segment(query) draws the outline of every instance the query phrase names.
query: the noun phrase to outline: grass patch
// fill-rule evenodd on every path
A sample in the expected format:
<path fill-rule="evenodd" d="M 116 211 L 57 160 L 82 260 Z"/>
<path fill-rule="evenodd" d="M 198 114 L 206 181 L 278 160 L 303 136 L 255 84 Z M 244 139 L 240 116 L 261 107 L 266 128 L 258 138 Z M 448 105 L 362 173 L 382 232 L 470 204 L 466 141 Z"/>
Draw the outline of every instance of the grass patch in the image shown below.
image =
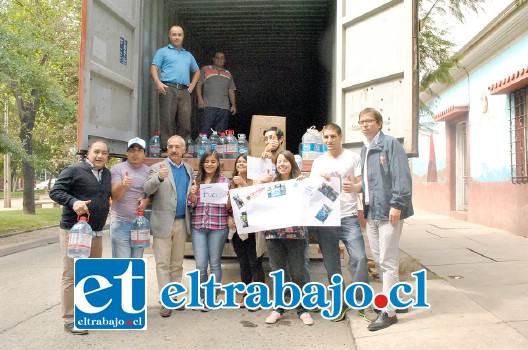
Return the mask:
<path fill-rule="evenodd" d="M 11 192 L 11 198 L 22 198 L 23 196 L 23 191 L 14 191 L 16 192 Z M 34 190 L 36 200 L 37 199 L 38 199 L 40 194 L 42 194 L 47 190 Z M 3 199 L 4 197 L 4 192 L 2 191 L 0 191 L 0 199 Z"/>
<path fill-rule="evenodd" d="M 46 226 L 57 225 L 59 224 L 62 210 L 61 208 L 42 208 L 40 209 L 36 209 L 36 215 L 23 214 L 22 210 L 2 211 L 0 213 L 0 234 L 24 231 L 41 228 Z"/>

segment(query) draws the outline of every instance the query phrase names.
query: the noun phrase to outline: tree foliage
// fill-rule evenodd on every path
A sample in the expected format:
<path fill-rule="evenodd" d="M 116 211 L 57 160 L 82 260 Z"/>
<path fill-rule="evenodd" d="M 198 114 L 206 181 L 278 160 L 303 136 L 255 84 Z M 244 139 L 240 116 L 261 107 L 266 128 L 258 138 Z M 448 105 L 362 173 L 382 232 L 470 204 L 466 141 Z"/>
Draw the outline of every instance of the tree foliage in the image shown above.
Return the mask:
<path fill-rule="evenodd" d="M 463 23 L 468 13 L 477 13 L 482 10 L 482 5 L 490 0 L 419 0 L 420 25 L 421 27 L 419 39 L 420 90 L 432 93 L 430 87 L 432 83 L 448 84 L 453 81 L 449 71 L 456 66 L 461 57 L 453 52 L 454 43 L 446 39 L 449 33 L 449 29 L 446 29 L 437 24 L 437 20 L 446 17 L 450 17 Z"/>
<path fill-rule="evenodd" d="M 420 27 L 420 31 L 418 39 L 419 47 L 420 87 L 420 92 L 425 92 L 433 96 L 435 95 L 431 88 L 431 84 L 440 84 L 447 85 L 452 83 L 453 79 L 451 75 L 451 70 L 457 66 L 461 56 L 453 51 L 456 45 L 447 39 L 450 31 L 437 22 L 440 19 L 450 18 L 463 23 L 468 13 L 479 13 L 482 9 L 482 5 L 490 0 L 419 0 Z M 435 124 L 431 118 L 433 113 L 424 102 L 420 99 L 420 122 L 419 124 L 420 132 L 427 134 L 434 133 Z"/>
<path fill-rule="evenodd" d="M 26 155 L 21 154 L 13 139 L 13 134 L 0 138 L 0 147 L 7 147 L 21 166 L 24 177 L 24 212 L 34 214 L 34 198 L 35 168 L 45 167 L 56 172 L 56 161 L 64 158 L 75 139 L 77 76 L 80 36 L 80 14 L 81 0 L 66 1 L 54 0 L 4 0 L 0 6 L 0 52 L 0 94 L 7 96 L 6 100 L 19 123 L 12 122 L 17 128 L 9 128 L 15 131 Z"/>

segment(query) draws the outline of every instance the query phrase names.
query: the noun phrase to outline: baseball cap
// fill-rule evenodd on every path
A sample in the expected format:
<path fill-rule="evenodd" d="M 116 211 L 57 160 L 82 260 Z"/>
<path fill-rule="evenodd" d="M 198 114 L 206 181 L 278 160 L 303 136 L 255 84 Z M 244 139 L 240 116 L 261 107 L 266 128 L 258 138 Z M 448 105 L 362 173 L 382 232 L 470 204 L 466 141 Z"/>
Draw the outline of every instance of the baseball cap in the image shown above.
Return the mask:
<path fill-rule="evenodd" d="M 142 139 L 138 137 L 136 137 L 129 140 L 128 143 L 127 152 L 132 146 L 137 144 L 139 146 L 144 150 L 146 150 L 146 142 Z"/>

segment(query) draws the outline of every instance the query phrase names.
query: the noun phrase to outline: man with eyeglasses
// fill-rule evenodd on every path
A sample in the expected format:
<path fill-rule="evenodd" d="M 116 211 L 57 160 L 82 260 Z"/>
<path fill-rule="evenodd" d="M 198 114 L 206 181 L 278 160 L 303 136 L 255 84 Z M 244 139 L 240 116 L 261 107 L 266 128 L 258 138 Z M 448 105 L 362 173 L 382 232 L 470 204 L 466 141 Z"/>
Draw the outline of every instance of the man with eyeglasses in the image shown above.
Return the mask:
<path fill-rule="evenodd" d="M 266 146 L 261 156 L 263 158 L 267 158 L 271 159 L 273 164 L 275 164 L 277 158 L 280 151 L 280 147 L 284 140 L 284 132 L 280 129 L 274 126 L 268 128 L 263 131 L 264 141 Z"/>
<path fill-rule="evenodd" d="M 386 135 L 381 131 L 383 124 L 382 115 L 376 110 L 372 108 L 366 108 L 359 113 L 359 123 L 362 132 L 365 137 L 364 145 L 361 151 L 362 173 L 363 181 L 362 185 L 364 210 L 364 215 L 367 221 L 366 231 L 375 264 L 383 285 L 383 294 L 388 295 L 393 286 L 399 282 L 399 243 L 404 219 L 413 215 L 412 196 L 412 181 L 407 156 L 400 142 L 393 137 Z M 380 313 L 375 321 L 368 326 L 369 331 L 375 331 L 386 328 L 398 322 L 396 313 L 408 312 L 408 308 L 397 310 L 389 303 Z"/>

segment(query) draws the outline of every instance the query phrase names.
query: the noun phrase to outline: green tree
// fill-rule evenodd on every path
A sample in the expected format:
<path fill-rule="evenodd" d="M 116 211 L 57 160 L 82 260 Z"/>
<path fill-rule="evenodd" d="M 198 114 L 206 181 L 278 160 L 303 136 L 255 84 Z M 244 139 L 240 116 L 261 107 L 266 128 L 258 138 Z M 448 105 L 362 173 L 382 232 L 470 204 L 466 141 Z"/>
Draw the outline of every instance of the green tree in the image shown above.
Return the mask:
<path fill-rule="evenodd" d="M 461 57 L 453 52 L 454 43 L 446 39 L 450 31 L 437 24 L 438 20 L 447 16 L 459 21 L 463 23 L 468 12 L 478 13 L 483 10 L 481 5 L 491 0 L 419 0 L 420 26 L 420 31 L 418 39 L 419 47 L 420 87 L 420 91 L 435 95 L 429 87 L 434 83 L 444 84 L 446 85 L 452 83 L 453 79 L 450 72 L 457 64 Z M 421 115 L 431 115 L 430 109 L 420 100 Z M 426 129 L 430 126 L 426 124 L 422 124 Z"/>
<path fill-rule="evenodd" d="M 3 145 L 9 147 L 21 164 L 24 182 L 23 212 L 30 214 L 35 214 L 34 197 L 35 167 L 42 167 L 43 163 L 61 152 L 61 146 L 74 143 L 75 133 L 72 127 L 76 122 L 77 73 L 79 50 L 81 1 L 39 0 L 4 0 L 0 6 L 0 47 L 4 48 L 0 52 L 0 89 L 9 92 L 14 102 L 12 109 L 19 120 L 18 137 L 26 155 L 20 155 L 13 146 L 13 141 L 7 134 Z M 68 153 L 62 153 L 62 158 Z"/>

